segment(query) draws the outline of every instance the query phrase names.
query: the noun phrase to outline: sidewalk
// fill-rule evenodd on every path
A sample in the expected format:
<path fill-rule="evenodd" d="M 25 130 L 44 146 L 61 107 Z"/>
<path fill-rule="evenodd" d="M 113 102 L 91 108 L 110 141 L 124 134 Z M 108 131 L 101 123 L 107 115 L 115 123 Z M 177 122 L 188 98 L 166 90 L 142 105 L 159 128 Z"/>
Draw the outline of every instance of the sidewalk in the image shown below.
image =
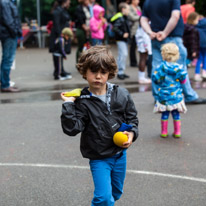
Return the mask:
<path fill-rule="evenodd" d="M 21 90 L 21 93 L 15 94 L 2 94 L 1 92 L 0 98 L 3 99 L 12 98 L 18 96 L 24 96 L 24 93 L 32 92 L 45 91 L 63 91 L 71 89 L 80 87 L 84 87 L 87 83 L 78 72 L 75 67 L 75 63 L 76 47 L 73 47 L 71 55 L 68 55 L 68 59 L 64 61 L 64 67 L 66 71 L 71 72 L 73 77 L 71 80 L 59 81 L 53 79 L 53 66 L 52 55 L 49 53 L 47 48 L 43 49 L 35 48 L 18 49 L 16 56 L 16 69 L 11 71 L 11 80 L 15 82 L 17 87 Z M 131 77 L 124 80 L 120 80 L 116 78 L 109 81 L 118 84 L 129 89 L 132 93 L 137 92 L 142 92 L 146 91 L 151 90 L 151 85 L 139 85 L 137 81 L 138 81 L 138 68 L 130 67 L 129 65 L 129 61 L 128 59 L 126 73 Z M 199 88 L 206 87 L 206 82 L 202 83 L 195 83 L 193 88 Z M 116 45 L 111 45 L 112 52 L 116 59 L 117 55 L 117 50 Z M 190 77 L 193 77 L 194 69 L 190 68 L 188 70 Z"/>

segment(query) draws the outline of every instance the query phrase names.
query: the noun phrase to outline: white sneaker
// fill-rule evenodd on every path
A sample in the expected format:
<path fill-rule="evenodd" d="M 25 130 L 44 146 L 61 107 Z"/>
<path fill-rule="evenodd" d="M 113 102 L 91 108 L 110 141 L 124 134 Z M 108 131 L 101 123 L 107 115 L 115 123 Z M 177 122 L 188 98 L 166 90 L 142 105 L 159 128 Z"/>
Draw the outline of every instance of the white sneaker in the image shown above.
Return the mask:
<path fill-rule="evenodd" d="M 141 78 L 143 79 L 139 79 L 138 83 L 139 81 L 139 84 L 151 84 L 151 79 L 147 78 Z"/>
<path fill-rule="evenodd" d="M 202 69 L 202 78 L 206 79 L 206 70 L 204 69 Z"/>
<path fill-rule="evenodd" d="M 203 80 L 200 74 L 195 74 L 194 77 L 194 81 L 201 82 Z"/>
<path fill-rule="evenodd" d="M 8 82 L 10 83 L 10 87 L 13 87 L 15 84 L 16 83 L 12 81 Z"/>

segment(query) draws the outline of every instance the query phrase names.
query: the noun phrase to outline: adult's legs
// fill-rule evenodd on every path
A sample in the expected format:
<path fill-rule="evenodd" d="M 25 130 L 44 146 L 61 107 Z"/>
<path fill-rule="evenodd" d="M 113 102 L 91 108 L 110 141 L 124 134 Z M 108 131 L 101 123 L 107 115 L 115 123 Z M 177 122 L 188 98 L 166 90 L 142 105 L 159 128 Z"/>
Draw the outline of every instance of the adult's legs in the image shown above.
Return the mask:
<path fill-rule="evenodd" d="M 84 45 L 86 42 L 86 36 L 84 30 L 80 29 L 77 29 L 76 31 L 76 35 L 78 42 L 78 46 L 76 54 L 76 62 L 78 62 L 79 57 L 83 49 Z"/>
<path fill-rule="evenodd" d="M 17 45 L 17 38 L 9 38 L 1 41 L 2 45 L 2 54 L 1 71 L 1 87 L 2 89 L 9 88 L 10 86 L 10 72 L 12 64 L 15 58 L 16 51 Z"/>
<path fill-rule="evenodd" d="M 152 51 L 153 55 L 152 64 L 152 70 L 151 74 L 153 74 L 153 73 L 158 66 L 159 65 L 160 65 L 162 61 L 161 50 L 162 42 L 160 42 L 155 39 L 156 40 L 152 40 Z M 155 99 L 156 101 L 158 98 L 158 88 L 156 84 L 155 84 L 153 80 L 152 83 L 152 90 L 153 96 Z"/>
<path fill-rule="evenodd" d="M 183 44 L 182 38 L 178 37 L 176 37 L 171 39 L 171 42 L 173 42 L 179 47 L 180 57 L 178 61 L 176 62 L 179 63 L 181 65 L 183 65 L 183 68 L 186 72 L 187 70 L 186 62 L 187 56 L 187 51 Z M 185 102 L 190 102 L 194 100 L 198 99 L 198 95 L 195 90 L 191 87 L 190 79 L 188 74 L 186 77 L 186 81 L 187 80 L 185 84 L 182 84 L 183 92 L 185 98 Z"/>
<path fill-rule="evenodd" d="M 136 41 L 135 34 L 132 38 L 130 48 L 130 66 L 135 66 L 136 68 L 137 64 L 136 51 Z"/>
<path fill-rule="evenodd" d="M 118 75 L 120 75 L 124 74 L 126 67 L 126 62 L 128 54 L 128 50 L 127 43 L 123 41 L 117 41 L 118 53 L 117 61 L 118 71 Z"/>
<path fill-rule="evenodd" d="M 152 66 L 152 55 L 148 55 L 147 64 L 147 69 L 148 77 L 151 78 Z"/>

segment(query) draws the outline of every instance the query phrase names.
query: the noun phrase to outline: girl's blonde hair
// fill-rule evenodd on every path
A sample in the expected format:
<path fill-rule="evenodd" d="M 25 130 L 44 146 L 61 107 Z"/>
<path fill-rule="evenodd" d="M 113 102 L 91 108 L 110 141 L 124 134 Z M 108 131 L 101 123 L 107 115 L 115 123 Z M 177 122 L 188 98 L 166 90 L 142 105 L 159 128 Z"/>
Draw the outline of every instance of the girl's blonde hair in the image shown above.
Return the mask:
<path fill-rule="evenodd" d="M 163 60 L 170 62 L 176 62 L 179 58 L 179 50 L 178 46 L 174 43 L 167 43 L 163 45 L 161 49 L 161 53 Z"/>

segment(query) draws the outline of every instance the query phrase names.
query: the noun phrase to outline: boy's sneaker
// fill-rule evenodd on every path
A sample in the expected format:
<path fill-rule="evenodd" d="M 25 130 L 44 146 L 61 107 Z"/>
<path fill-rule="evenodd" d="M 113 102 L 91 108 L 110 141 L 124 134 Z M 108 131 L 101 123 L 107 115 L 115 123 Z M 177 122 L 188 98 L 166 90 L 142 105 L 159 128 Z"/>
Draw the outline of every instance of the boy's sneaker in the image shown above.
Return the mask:
<path fill-rule="evenodd" d="M 73 76 L 69 76 L 61 77 L 63 76 L 58 76 L 53 78 L 55 79 L 53 80 L 62 80 L 60 81 L 71 79 L 72 77 Z"/>
<path fill-rule="evenodd" d="M 63 77 L 67 79 L 72 79 L 72 77 L 71 73 L 65 72 L 62 74 L 61 73 L 61 77 Z"/>
<path fill-rule="evenodd" d="M 206 79 L 206 70 L 204 68 L 202 71 L 202 78 L 205 79 Z"/>
<path fill-rule="evenodd" d="M 194 81 L 199 82 L 201 82 L 203 80 L 200 74 L 195 74 L 194 77 Z"/>

